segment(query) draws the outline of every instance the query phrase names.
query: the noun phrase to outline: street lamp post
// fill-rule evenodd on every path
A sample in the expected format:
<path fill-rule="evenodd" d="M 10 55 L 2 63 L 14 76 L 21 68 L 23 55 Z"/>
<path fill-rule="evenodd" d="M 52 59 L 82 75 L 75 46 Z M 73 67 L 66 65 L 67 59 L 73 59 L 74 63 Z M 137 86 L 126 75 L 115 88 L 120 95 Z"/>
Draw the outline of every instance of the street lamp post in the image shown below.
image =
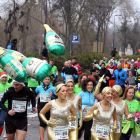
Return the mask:
<path fill-rule="evenodd" d="M 114 15 L 114 25 L 113 38 L 113 50 L 115 47 L 115 17 L 118 16 L 123 16 L 121 15 Z"/>

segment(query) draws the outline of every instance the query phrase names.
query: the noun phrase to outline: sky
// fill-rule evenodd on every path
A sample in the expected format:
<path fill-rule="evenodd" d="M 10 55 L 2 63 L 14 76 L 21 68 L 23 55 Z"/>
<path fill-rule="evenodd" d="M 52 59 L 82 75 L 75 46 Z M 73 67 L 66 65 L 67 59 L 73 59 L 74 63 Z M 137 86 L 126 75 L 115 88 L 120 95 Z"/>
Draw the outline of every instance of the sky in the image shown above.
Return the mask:
<path fill-rule="evenodd" d="M 6 15 L 7 15 L 6 10 L 2 10 L 2 5 L 6 6 L 7 2 L 8 2 L 8 3 L 12 1 L 10 0 L 0 0 L 0 16 L 3 17 Z M 112 28 L 114 25 L 114 15 L 120 15 L 122 14 L 118 11 L 120 10 L 115 10 L 115 12 L 112 17 L 110 21 L 109 27 Z M 122 21 L 123 23 L 123 20 L 121 16 L 115 16 L 115 22 L 116 26 L 120 26 L 121 24 Z M 129 1 L 133 1 L 135 8 L 135 10 L 139 9 L 140 12 L 140 0 L 127 0 Z M 128 18 L 130 19 L 126 19 L 128 20 L 128 24 L 133 24 L 134 23 L 134 19 L 132 18 Z M 14 0 L 19 3 L 22 3 L 26 0 Z M 35 1 L 38 2 L 38 0 Z"/>

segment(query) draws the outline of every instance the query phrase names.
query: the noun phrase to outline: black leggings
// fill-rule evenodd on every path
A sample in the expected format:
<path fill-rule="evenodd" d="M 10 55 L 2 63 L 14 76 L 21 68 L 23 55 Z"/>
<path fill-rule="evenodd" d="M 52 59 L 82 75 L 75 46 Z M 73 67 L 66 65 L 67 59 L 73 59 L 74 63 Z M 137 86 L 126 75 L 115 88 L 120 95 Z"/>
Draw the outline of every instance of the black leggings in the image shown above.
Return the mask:
<path fill-rule="evenodd" d="M 129 129 L 127 133 L 125 134 L 122 133 L 120 139 L 121 140 L 129 140 L 131 136 L 132 132 L 133 129 Z"/>
<path fill-rule="evenodd" d="M 39 97 L 37 109 L 38 109 L 38 118 L 40 123 L 39 126 L 44 127 L 48 126 L 42 121 L 42 120 L 39 115 L 39 114 L 42 109 L 46 104 L 47 103 L 40 103 L 40 99 Z M 50 111 L 48 111 L 45 115 L 46 119 L 49 120 L 50 118 Z"/>
<path fill-rule="evenodd" d="M 85 122 L 83 120 L 83 124 L 82 127 L 79 131 L 78 134 L 78 138 L 80 138 L 82 134 L 82 131 L 85 130 L 84 135 L 84 140 L 90 140 L 91 138 L 91 129 L 93 121 L 94 120 L 92 120 Z"/>

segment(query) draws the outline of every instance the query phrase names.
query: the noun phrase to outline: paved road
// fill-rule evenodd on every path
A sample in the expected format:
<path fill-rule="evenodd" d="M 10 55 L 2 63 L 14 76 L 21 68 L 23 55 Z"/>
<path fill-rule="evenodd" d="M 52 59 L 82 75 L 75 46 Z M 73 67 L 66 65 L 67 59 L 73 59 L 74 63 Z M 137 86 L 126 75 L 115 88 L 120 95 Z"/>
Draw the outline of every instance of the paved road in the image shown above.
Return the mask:
<path fill-rule="evenodd" d="M 27 135 L 25 140 L 40 140 L 39 137 L 39 133 L 38 128 L 39 124 L 37 114 L 34 114 L 30 113 L 30 109 L 28 109 L 28 130 Z M 131 140 L 140 140 L 140 134 L 136 137 L 138 138 L 131 138 Z M 45 132 L 45 140 L 47 140 L 47 135 Z M 4 138 L 0 137 L 0 140 L 4 140 Z M 82 140 L 84 140 L 83 137 Z"/>

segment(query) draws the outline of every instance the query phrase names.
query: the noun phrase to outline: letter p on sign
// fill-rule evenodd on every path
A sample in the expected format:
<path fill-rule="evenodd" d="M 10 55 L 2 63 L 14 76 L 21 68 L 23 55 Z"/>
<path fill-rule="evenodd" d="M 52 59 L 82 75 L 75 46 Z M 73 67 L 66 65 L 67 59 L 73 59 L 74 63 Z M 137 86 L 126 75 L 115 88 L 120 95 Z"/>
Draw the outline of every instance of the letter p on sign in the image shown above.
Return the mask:
<path fill-rule="evenodd" d="M 77 36 L 73 36 L 73 40 L 77 40 L 78 37 Z"/>

